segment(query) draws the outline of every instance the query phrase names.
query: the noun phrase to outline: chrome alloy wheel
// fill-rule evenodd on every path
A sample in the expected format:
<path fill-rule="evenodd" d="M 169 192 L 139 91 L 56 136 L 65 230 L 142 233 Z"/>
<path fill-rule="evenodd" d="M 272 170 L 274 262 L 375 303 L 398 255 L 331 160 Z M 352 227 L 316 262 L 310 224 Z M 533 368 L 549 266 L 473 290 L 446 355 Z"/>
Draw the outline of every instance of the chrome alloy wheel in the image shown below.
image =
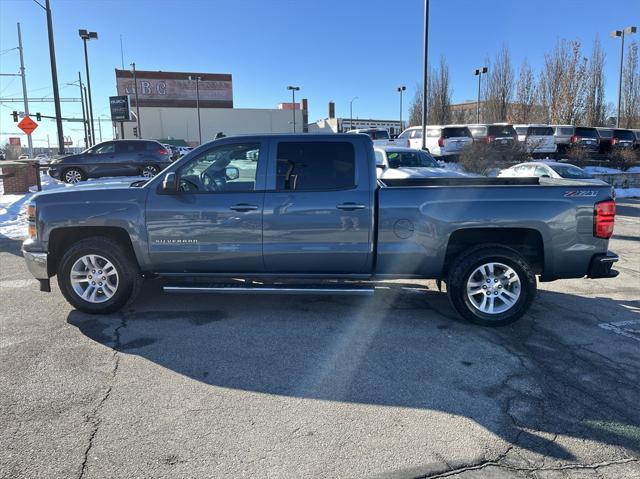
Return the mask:
<path fill-rule="evenodd" d="M 519 298 L 521 293 L 521 282 L 519 277 L 515 271 L 510 267 L 504 264 L 495 262 L 491 262 L 482 265 L 475 269 L 467 281 L 467 296 L 471 304 L 479 311 L 486 314 L 498 314 L 506 312 L 514 306 Z"/>
<path fill-rule="evenodd" d="M 111 299 L 117 290 L 119 282 L 118 272 L 113 264 L 105 258 L 99 255 L 86 255 L 79 258 L 73 265 L 70 271 L 70 282 L 75 293 L 82 299 L 91 303 L 102 303 Z"/>
<path fill-rule="evenodd" d="M 142 170 L 142 176 L 147 178 L 151 178 L 155 176 L 158 172 L 158 168 L 154 166 L 145 166 Z"/>
<path fill-rule="evenodd" d="M 77 170 L 70 170 L 66 172 L 65 171 L 64 179 L 66 183 L 74 184 L 79 182 L 82 181 L 82 177 L 81 173 Z"/>

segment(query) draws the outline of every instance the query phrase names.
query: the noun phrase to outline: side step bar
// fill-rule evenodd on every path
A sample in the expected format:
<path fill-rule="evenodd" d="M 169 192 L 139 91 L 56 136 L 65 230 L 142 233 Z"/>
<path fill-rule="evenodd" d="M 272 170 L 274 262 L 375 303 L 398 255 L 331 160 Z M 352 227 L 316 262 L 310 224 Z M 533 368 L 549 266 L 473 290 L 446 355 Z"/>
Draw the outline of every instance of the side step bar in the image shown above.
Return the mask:
<path fill-rule="evenodd" d="M 225 284 L 171 285 L 163 287 L 164 292 L 171 293 L 203 293 L 226 294 L 287 294 L 291 295 L 295 294 L 322 295 L 349 295 L 372 296 L 374 293 L 374 288 L 355 285 L 275 285 L 250 284 L 246 285 L 236 283 L 232 284 Z"/>

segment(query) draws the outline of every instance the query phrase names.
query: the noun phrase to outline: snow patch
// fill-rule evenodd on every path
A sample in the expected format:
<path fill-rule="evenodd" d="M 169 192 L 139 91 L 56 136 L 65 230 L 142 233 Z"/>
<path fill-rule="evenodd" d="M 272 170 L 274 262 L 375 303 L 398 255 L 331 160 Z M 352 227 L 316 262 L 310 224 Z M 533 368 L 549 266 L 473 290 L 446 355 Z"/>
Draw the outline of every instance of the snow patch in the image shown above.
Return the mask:
<path fill-rule="evenodd" d="M 640 198 L 640 188 L 615 188 L 616 198 Z"/>
<path fill-rule="evenodd" d="M 618 169 L 606 167 L 596 166 L 588 166 L 583 168 L 583 170 L 590 174 L 618 174 L 623 173 L 623 171 Z"/>

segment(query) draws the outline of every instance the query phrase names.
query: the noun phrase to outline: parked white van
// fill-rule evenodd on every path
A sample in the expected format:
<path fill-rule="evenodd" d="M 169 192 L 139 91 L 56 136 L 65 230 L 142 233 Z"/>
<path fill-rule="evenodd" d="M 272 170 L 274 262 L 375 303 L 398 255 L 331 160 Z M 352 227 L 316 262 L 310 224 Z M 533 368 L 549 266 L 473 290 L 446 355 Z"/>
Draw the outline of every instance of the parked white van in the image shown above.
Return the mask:
<path fill-rule="evenodd" d="M 427 149 L 432 155 L 440 157 L 459 155 L 464 149 L 473 143 L 473 139 L 469 128 L 465 125 L 446 125 L 442 126 L 434 125 L 430 125 L 426 127 L 426 140 L 425 145 Z M 405 146 L 418 149 L 422 148 L 422 126 L 409 127 L 396 140 L 396 146 Z"/>

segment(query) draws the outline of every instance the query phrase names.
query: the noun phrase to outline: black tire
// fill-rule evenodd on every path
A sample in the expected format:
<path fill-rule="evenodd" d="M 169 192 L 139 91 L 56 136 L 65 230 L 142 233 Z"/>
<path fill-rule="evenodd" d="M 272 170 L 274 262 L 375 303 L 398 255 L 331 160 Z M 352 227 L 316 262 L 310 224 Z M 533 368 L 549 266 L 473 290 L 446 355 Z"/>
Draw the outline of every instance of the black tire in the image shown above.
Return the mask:
<path fill-rule="evenodd" d="M 146 165 L 140 169 L 140 175 L 149 178 L 151 178 L 155 176 L 160 172 L 160 168 L 159 168 L 155 165 Z"/>
<path fill-rule="evenodd" d="M 64 182 L 70 184 L 74 184 L 80 181 L 84 181 L 87 179 L 87 175 L 80 168 L 74 167 L 65 168 L 60 175 L 60 179 Z M 70 179 L 71 177 L 78 178 L 76 182 Z"/>
<path fill-rule="evenodd" d="M 142 284 L 142 279 L 136 261 L 131 252 L 127 251 L 120 243 L 108 237 L 97 236 L 78 241 L 69 248 L 60 261 L 57 272 L 57 278 L 60 289 L 67 301 L 77 309 L 83 312 L 93 314 L 108 314 L 118 311 L 129 302 L 133 301 L 139 292 Z M 71 283 L 70 272 L 75 262 L 80 258 L 91 253 L 105 258 L 113 264 L 118 274 L 118 286 L 112 297 L 105 302 L 95 303 L 84 300 L 75 291 Z"/>
<path fill-rule="evenodd" d="M 461 254 L 451 265 L 447 281 L 447 290 L 451 304 L 462 317 L 471 322 L 484 326 L 503 326 L 514 322 L 522 317 L 526 313 L 535 297 L 537 289 L 536 277 L 531 267 L 525 259 L 514 250 L 497 246 L 478 246 Z M 504 264 L 513 270 L 518 276 L 520 280 L 520 293 L 518 298 L 510 308 L 503 312 L 492 314 L 483 312 L 474 306 L 467 294 L 467 283 L 473 273 L 478 267 L 491 262 Z"/>

